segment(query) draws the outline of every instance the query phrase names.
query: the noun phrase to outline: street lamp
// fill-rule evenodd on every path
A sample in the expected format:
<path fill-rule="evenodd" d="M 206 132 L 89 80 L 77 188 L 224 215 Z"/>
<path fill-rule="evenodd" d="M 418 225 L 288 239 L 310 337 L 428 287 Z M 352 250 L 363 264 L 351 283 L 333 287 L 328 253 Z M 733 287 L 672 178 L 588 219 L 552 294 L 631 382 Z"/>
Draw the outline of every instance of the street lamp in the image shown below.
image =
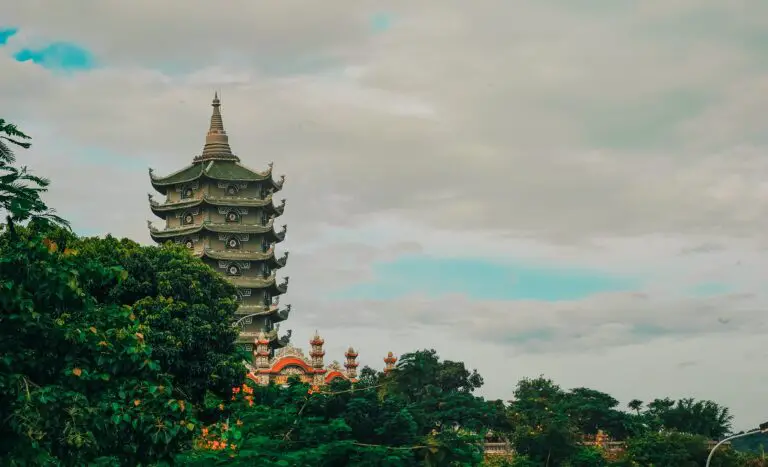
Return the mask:
<path fill-rule="evenodd" d="M 242 317 L 233 323 L 233 327 L 237 327 L 243 320 L 262 314 L 262 312 L 256 312 L 258 313 L 253 313 Z"/>
<path fill-rule="evenodd" d="M 718 442 L 711 450 L 707 458 L 706 462 L 705 467 L 710 467 L 711 460 L 717 448 L 726 442 L 751 435 L 761 433 L 768 433 L 768 422 L 763 422 L 765 423 L 760 424 L 758 429 L 735 435 L 726 438 Z"/>

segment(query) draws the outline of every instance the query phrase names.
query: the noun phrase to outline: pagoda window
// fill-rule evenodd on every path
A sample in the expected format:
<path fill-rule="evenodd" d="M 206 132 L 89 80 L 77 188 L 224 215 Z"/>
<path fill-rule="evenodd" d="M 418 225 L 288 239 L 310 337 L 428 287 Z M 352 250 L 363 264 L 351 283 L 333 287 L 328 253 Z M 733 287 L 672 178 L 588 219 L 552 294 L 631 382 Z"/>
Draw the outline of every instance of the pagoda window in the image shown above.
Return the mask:
<path fill-rule="evenodd" d="M 227 249 L 240 249 L 241 244 L 240 243 L 239 239 L 235 237 L 230 237 L 226 240 L 226 244 L 225 244 Z"/>
<path fill-rule="evenodd" d="M 264 297 L 264 302 L 267 306 L 271 305 L 271 301 L 272 297 L 270 293 L 269 292 L 265 292 Z"/>
<path fill-rule="evenodd" d="M 181 198 L 184 199 L 189 199 L 193 197 L 194 195 L 194 191 L 191 186 L 186 186 L 182 188 L 181 193 Z"/>
<path fill-rule="evenodd" d="M 268 251 L 269 247 L 269 242 L 266 238 L 262 238 L 261 243 L 263 253 L 264 252 Z"/>
<path fill-rule="evenodd" d="M 233 263 L 232 263 L 228 265 L 226 270 L 228 275 L 233 276 L 239 276 L 241 272 L 240 273 L 240 268 L 237 264 Z"/>
<path fill-rule="evenodd" d="M 194 223 L 194 217 L 192 213 L 190 212 L 186 212 L 181 216 L 182 221 L 182 225 L 193 225 Z"/>
<path fill-rule="evenodd" d="M 233 184 L 231 184 L 226 187 L 225 191 L 226 195 L 231 196 L 235 196 L 238 194 L 239 190 L 238 186 Z"/>
<path fill-rule="evenodd" d="M 262 271 L 264 275 L 265 276 L 269 276 L 269 275 L 271 271 L 269 265 L 265 263 L 263 263 L 262 266 Z"/>
<path fill-rule="evenodd" d="M 228 223 L 239 223 L 240 221 L 240 216 L 237 212 L 233 210 L 234 211 L 228 211 L 226 215 L 225 216 L 225 221 Z"/>

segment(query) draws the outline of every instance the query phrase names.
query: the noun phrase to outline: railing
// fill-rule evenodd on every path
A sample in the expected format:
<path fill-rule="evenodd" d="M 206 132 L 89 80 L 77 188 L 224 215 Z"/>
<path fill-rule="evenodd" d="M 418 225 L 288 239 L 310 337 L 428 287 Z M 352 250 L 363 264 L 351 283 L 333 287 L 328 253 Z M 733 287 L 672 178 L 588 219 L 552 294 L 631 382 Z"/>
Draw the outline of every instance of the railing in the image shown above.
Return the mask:
<path fill-rule="evenodd" d="M 512 455 L 513 451 L 509 443 L 501 442 L 485 442 L 484 445 L 484 453 L 487 455 Z"/>
<path fill-rule="evenodd" d="M 509 443 L 503 442 L 485 442 L 483 446 L 485 455 L 510 455 L 514 454 L 514 451 Z M 619 453 L 625 449 L 625 443 L 622 441 L 607 441 L 598 443 L 594 441 L 588 441 L 583 443 L 585 446 L 600 446 L 609 454 Z M 708 441 L 708 449 L 711 449 L 718 441 Z M 730 445 L 730 442 L 727 442 L 722 445 Z"/>

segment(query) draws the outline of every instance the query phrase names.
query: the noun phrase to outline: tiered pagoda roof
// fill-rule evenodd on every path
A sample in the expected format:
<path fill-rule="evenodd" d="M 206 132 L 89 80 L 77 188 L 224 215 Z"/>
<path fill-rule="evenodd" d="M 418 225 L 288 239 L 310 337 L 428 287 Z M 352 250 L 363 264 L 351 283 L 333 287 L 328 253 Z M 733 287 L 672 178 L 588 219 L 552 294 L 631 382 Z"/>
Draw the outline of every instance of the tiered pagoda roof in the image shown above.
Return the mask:
<path fill-rule="evenodd" d="M 260 172 L 241 165 L 238 158 L 229 160 L 207 159 L 197 159 L 186 167 L 165 177 L 156 176 L 151 168 L 149 171 L 152 185 L 155 190 L 165 195 L 169 187 L 189 183 L 203 179 L 218 181 L 241 182 L 267 182 L 275 192 L 281 190 L 286 176 L 281 176 L 279 180 L 274 180 L 272 176 L 272 163 L 266 171 Z"/>
<path fill-rule="evenodd" d="M 192 199 L 183 199 L 175 201 L 168 201 L 161 203 L 154 200 L 150 193 L 149 198 L 151 211 L 160 219 L 165 219 L 167 213 L 177 211 L 181 209 L 187 209 L 205 205 L 216 207 L 247 207 L 265 208 L 272 215 L 276 217 L 283 214 L 286 202 L 283 198 L 280 205 L 274 205 L 272 201 L 273 196 L 271 194 L 263 198 L 225 197 L 217 197 L 206 195 L 201 195 Z"/>
<path fill-rule="evenodd" d="M 194 225 L 167 228 L 160 230 L 150 225 L 150 234 L 154 240 L 162 242 L 164 240 L 199 233 L 203 231 L 226 234 L 228 233 L 251 234 L 261 234 L 266 235 L 269 240 L 275 243 L 283 242 L 288 227 L 284 224 L 279 232 L 274 230 L 274 221 L 270 220 L 265 225 L 247 225 L 239 224 L 213 223 L 209 221 L 204 221 L 200 224 Z"/>
<path fill-rule="evenodd" d="M 261 332 L 271 340 L 273 348 L 288 345 L 288 336 L 279 338 L 274 323 L 287 320 L 291 307 L 280 308 L 276 305 L 279 297 L 287 291 L 288 277 L 280 283 L 275 272 L 287 264 L 288 252 L 277 258 L 274 246 L 285 239 L 287 228 L 284 224 L 280 231 L 275 230 L 275 219 L 284 213 L 285 199 L 279 204 L 273 204 L 274 194 L 282 189 L 286 176 L 274 180 L 272 172 L 273 164 L 269 163 L 267 170 L 260 171 L 245 167 L 231 150 L 220 110 L 220 101 L 216 93 L 212 104 L 213 112 L 202 152 L 193 159 L 191 164 L 167 176 L 156 176 L 150 168 L 149 173 L 152 187 L 167 198 L 162 202 L 157 202 L 149 195 L 150 207 L 154 215 L 166 221 L 164 229 L 155 228 L 148 222 L 151 238 L 158 243 L 169 241 L 183 242 L 198 256 L 208 260 L 212 267 L 227 269 L 226 279 L 239 289 L 239 297 L 243 300 L 237 311 L 237 319 L 248 319 L 240 339 L 251 343 L 252 337 Z M 252 329 L 257 323 L 267 327 Z"/>

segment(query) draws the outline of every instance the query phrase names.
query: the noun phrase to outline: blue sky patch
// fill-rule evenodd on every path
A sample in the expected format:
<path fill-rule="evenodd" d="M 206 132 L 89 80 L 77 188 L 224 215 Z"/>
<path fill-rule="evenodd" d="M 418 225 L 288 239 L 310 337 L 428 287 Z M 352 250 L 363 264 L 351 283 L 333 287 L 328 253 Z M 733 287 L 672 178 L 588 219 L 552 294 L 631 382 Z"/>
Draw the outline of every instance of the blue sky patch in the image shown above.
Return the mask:
<path fill-rule="evenodd" d="M 668 334 L 668 332 L 664 327 L 658 326 L 645 323 L 647 324 L 640 324 L 634 325 L 631 329 L 631 333 L 636 336 L 645 338 L 652 337 L 657 337 Z"/>
<path fill-rule="evenodd" d="M 554 339 L 555 335 L 553 331 L 549 329 L 542 328 L 511 334 L 505 338 L 506 342 L 516 344 L 525 344 L 540 341 L 549 341 Z"/>
<path fill-rule="evenodd" d="M 727 285 L 722 283 L 714 282 L 710 282 L 708 283 L 704 283 L 698 284 L 693 287 L 691 291 L 694 296 L 699 297 L 705 297 L 718 295 L 722 295 L 730 292 L 731 288 Z"/>
<path fill-rule="evenodd" d="M 377 33 L 381 33 L 386 31 L 390 29 L 392 25 L 393 19 L 392 15 L 384 12 L 379 13 L 375 14 L 370 18 L 370 26 L 373 31 Z"/>
<path fill-rule="evenodd" d="M 13 36 L 18 32 L 18 29 L 14 28 L 5 28 L 7 29 L 0 28 L 0 46 L 6 45 L 9 39 Z"/>
<path fill-rule="evenodd" d="M 123 170 L 145 172 L 150 164 L 151 166 L 151 160 L 140 157 L 131 156 L 114 152 L 98 147 L 86 146 L 72 152 L 74 160 L 86 166 L 103 166 Z"/>
<path fill-rule="evenodd" d="M 21 62 L 30 61 L 43 67 L 50 70 L 67 71 L 75 71 L 91 69 L 95 66 L 95 62 L 94 58 L 90 52 L 75 44 L 64 42 L 54 42 L 44 47 L 36 49 L 26 48 L 20 50 L 13 55 L 16 60 Z"/>
<path fill-rule="evenodd" d="M 413 294 L 425 294 L 431 297 L 436 297 L 454 294 L 462 294 L 472 299 L 487 300 L 534 300 L 549 301 L 576 300 L 600 293 L 636 290 L 640 285 L 638 280 L 586 269 L 572 269 L 499 263 L 483 259 L 439 258 L 422 255 L 401 257 L 394 261 L 374 264 L 375 281 L 353 285 L 336 296 L 342 299 L 391 299 Z"/>

